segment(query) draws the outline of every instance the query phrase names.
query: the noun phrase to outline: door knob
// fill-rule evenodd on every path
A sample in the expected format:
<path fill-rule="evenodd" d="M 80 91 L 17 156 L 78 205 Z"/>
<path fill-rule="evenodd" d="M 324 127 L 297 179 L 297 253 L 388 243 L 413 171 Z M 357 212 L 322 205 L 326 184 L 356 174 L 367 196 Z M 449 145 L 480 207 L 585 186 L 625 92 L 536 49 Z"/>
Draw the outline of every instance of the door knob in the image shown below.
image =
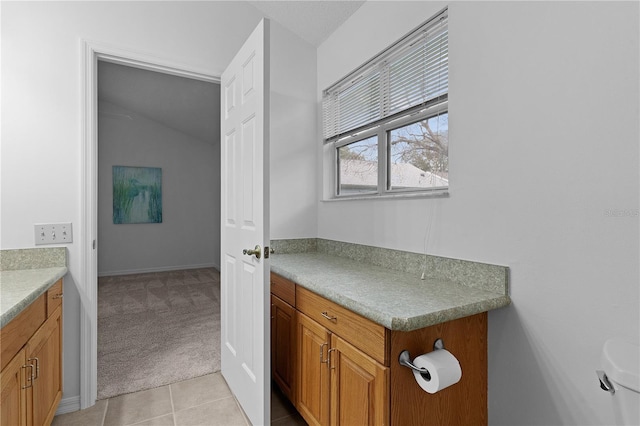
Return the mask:
<path fill-rule="evenodd" d="M 257 259 L 260 259 L 261 257 L 261 249 L 260 245 L 256 245 L 254 249 L 243 249 L 243 254 L 251 256 L 251 255 L 255 255 Z"/>

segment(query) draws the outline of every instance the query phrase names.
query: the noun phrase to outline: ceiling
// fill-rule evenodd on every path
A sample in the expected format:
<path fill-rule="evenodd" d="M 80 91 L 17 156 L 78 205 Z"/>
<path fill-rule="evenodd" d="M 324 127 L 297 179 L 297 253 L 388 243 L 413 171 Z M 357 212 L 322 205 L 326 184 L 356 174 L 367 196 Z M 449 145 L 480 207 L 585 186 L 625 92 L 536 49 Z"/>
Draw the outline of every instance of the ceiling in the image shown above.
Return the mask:
<path fill-rule="evenodd" d="M 175 130 L 209 143 L 217 141 L 220 130 L 220 112 L 219 107 L 220 85 L 182 77 L 101 61 L 98 67 L 98 99 L 160 123 Z M 365 1 L 335 1 L 331 0 L 315 1 L 247 1 L 265 16 L 278 23 L 312 45 L 317 47 L 362 5 Z"/>
<path fill-rule="evenodd" d="M 247 1 L 269 18 L 277 22 L 309 43 L 317 47 L 334 31 L 348 19 L 365 1 L 359 0 L 335 1 L 331 0 L 317 1 L 293 1 Z"/>
<path fill-rule="evenodd" d="M 212 83 L 107 62 L 98 61 L 98 99 L 102 102 L 107 102 L 160 123 L 167 127 L 208 143 L 213 143 L 219 139 L 220 129 L 220 85 Z"/>

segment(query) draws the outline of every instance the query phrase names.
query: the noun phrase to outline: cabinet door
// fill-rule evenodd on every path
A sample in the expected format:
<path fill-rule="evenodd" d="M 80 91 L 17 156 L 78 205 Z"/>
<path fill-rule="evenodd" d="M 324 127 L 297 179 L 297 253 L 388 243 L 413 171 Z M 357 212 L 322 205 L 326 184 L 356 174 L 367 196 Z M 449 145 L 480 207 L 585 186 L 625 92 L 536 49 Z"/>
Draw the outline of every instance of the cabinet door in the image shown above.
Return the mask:
<path fill-rule="evenodd" d="M 25 373 L 24 367 L 26 358 L 24 348 L 7 364 L 0 374 L 0 381 L 1 385 L 0 392 L 0 425 L 22 426 L 26 426 L 26 389 L 23 389 L 23 384 L 30 384 Z M 30 368 L 27 369 L 30 375 Z"/>
<path fill-rule="evenodd" d="M 297 312 L 297 346 L 298 350 L 297 361 L 297 376 L 296 380 L 297 392 L 296 407 L 308 424 L 325 426 L 329 424 L 329 372 L 327 359 L 330 340 L 330 333 L 323 327 L 300 312 Z"/>
<path fill-rule="evenodd" d="M 331 425 L 389 425 L 389 400 L 388 396 L 389 380 L 389 369 L 385 367 L 336 335 L 332 335 L 331 366 Z"/>
<path fill-rule="evenodd" d="M 58 307 L 34 335 L 27 344 L 26 348 L 27 362 L 35 366 L 35 377 L 33 381 L 32 398 L 27 409 L 32 415 L 33 426 L 49 425 L 53 418 L 62 394 L 61 347 L 62 330 L 61 317 L 62 308 Z"/>
<path fill-rule="evenodd" d="M 295 361 L 295 335 L 296 331 L 295 324 L 295 309 L 290 305 L 272 294 L 271 299 L 271 360 L 272 378 L 278 385 L 284 394 L 295 404 L 294 383 Z"/>

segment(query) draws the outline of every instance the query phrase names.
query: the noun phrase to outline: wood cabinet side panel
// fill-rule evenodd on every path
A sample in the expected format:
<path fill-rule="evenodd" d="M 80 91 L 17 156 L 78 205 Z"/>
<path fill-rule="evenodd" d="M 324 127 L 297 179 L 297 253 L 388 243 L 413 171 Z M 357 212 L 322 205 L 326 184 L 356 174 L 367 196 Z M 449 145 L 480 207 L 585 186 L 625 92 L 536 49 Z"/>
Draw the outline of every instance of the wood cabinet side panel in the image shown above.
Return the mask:
<path fill-rule="evenodd" d="M 270 275 L 271 285 L 271 293 L 275 295 L 290 305 L 294 307 L 296 306 L 296 284 L 293 282 L 279 275 L 272 272 Z"/>
<path fill-rule="evenodd" d="M 6 325 L 0 330 L 0 370 L 4 369 L 7 364 L 12 360 L 15 355 L 27 342 L 44 322 L 46 318 L 46 295 L 44 294 L 35 300 Z"/>
<path fill-rule="evenodd" d="M 62 305 L 63 289 L 63 279 L 59 279 L 47 292 L 47 317 L 51 316 L 56 309 Z"/>
<path fill-rule="evenodd" d="M 447 322 L 411 332 L 403 332 L 393 331 L 391 335 L 391 425 L 398 426 L 413 424 L 430 425 L 486 425 L 488 421 L 487 409 L 487 312 Z M 460 362 L 462 373 L 461 381 L 432 395 L 423 391 L 415 381 L 412 371 L 408 368 L 400 365 L 397 361 L 401 350 L 409 350 L 412 360 L 419 355 L 433 350 L 433 342 L 442 337 L 446 349 L 454 355 Z"/>

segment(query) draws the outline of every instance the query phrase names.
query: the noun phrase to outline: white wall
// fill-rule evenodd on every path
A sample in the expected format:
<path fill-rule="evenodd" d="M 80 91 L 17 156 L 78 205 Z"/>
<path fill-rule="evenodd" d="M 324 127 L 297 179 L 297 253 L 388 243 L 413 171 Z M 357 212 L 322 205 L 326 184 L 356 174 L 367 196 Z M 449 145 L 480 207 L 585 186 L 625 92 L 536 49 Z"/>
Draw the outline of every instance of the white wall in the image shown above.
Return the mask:
<path fill-rule="evenodd" d="M 316 49 L 279 26 L 272 23 L 271 66 L 271 112 L 270 169 L 271 184 L 270 189 L 270 222 L 272 239 L 299 238 L 314 238 L 317 234 L 317 210 L 318 196 L 316 190 L 317 170 L 316 114 Z M 283 111 L 274 115 L 273 111 Z"/>
<path fill-rule="evenodd" d="M 113 104 L 102 101 L 99 105 L 98 147 L 98 275 L 108 275 L 214 266 L 220 268 L 220 144 L 202 141 L 177 131 L 157 122 Z M 162 169 L 162 188 L 163 222 L 155 224 L 113 224 L 112 167 L 117 166 L 158 167 Z M 219 84 L 214 91 L 219 98 Z"/>
<path fill-rule="evenodd" d="M 75 226 L 74 243 L 69 245 L 69 273 L 65 279 L 64 320 L 64 400 L 79 396 L 79 325 L 83 309 L 79 292 L 85 287 L 80 281 L 81 264 L 80 236 L 82 160 L 81 40 L 85 39 L 152 56 L 215 75 L 220 75 L 235 53 L 263 16 L 254 8 L 243 2 L 2 2 L 1 27 L 2 144 L 1 177 L 2 234 L 0 244 L 3 249 L 34 247 L 33 223 L 71 221 Z M 274 61 L 273 66 L 284 75 L 272 76 L 274 89 L 282 93 L 281 102 L 274 102 L 272 116 L 274 127 L 289 125 L 289 137 L 272 138 L 272 153 L 282 164 L 288 152 L 302 151 L 303 162 L 309 163 L 309 155 L 303 151 L 313 144 L 315 126 L 311 132 L 288 120 L 298 114 L 297 103 L 284 102 L 294 96 L 281 88 L 288 79 L 302 86 L 315 86 L 315 72 L 308 74 L 295 73 L 300 67 L 281 67 Z M 278 220 L 272 227 L 272 236 L 309 237 L 316 232 L 315 216 L 288 218 L 299 209 L 310 211 L 317 201 L 313 189 L 296 198 L 294 207 L 281 203 L 272 203 L 272 216 Z M 289 33 L 272 24 L 274 51 L 291 64 L 298 59 L 285 50 L 301 53 L 301 60 L 315 55 L 313 48 Z M 302 176 L 272 174 L 275 195 L 285 199 L 281 189 L 292 182 L 315 182 L 312 170 L 291 169 Z M 291 234 L 282 227 L 288 222 L 295 224 L 295 233 Z"/>
<path fill-rule="evenodd" d="M 580 2 L 452 2 L 449 7 L 450 67 L 450 198 L 442 199 L 320 202 L 318 237 L 422 252 L 427 221 L 434 220 L 427 250 L 432 254 L 510 266 L 512 306 L 489 313 L 489 424 L 613 424 L 610 395 L 599 388 L 594 370 L 600 367 L 601 347 L 607 338 L 618 335 L 638 340 L 639 333 L 639 118 L 639 3 Z M 367 2 L 318 49 L 318 100 L 322 90 L 443 8 L 447 3 L 407 2 Z"/>

